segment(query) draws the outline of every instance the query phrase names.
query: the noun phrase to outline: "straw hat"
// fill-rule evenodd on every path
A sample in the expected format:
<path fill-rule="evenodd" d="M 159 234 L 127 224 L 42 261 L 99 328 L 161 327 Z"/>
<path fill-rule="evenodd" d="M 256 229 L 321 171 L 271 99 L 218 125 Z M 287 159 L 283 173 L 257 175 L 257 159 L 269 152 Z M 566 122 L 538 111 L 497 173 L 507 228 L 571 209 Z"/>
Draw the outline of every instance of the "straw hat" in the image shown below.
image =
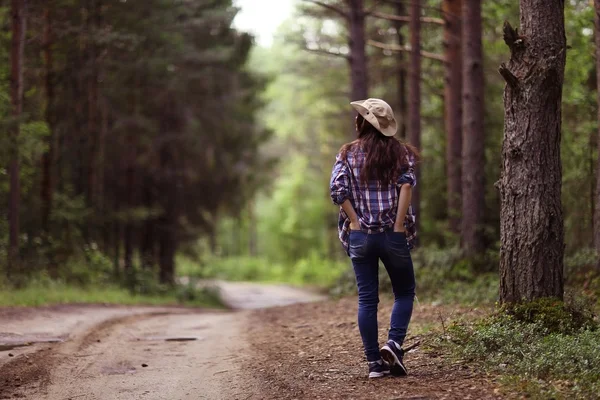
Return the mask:
<path fill-rule="evenodd" d="M 357 110 L 359 114 L 385 136 L 394 136 L 397 131 L 397 123 L 392 109 L 388 103 L 380 99 L 371 98 L 364 100 L 351 102 L 352 107 Z"/>

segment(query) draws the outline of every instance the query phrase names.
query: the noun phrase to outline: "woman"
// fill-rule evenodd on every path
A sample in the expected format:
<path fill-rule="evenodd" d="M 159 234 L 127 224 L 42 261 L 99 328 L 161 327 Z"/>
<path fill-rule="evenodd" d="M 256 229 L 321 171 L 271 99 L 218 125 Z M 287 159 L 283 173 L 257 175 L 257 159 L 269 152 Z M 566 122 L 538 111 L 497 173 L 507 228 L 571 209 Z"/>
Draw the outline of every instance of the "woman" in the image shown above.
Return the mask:
<path fill-rule="evenodd" d="M 414 164 L 418 155 L 416 149 L 395 139 L 397 126 L 392 109 L 385 101 L 378 99 L 370 99 L 350 103 L 359 113 L 356 119 L 357 140 L 343 146 L 337 156 L 330 181 L 331 199 L 340 206 L 339 227 L 339 237 L 353 264 L 359 294 L 358 323 L 369 368 L 369 378 L 378 378 L 390 373 L 394 375 L 406 375 L 402 347 L 412 313 L 415 290 L 415 281 L 412 261 L 409 250 L 415 237 L 415 221 L 410 204 L 411 191 L 416 182 L 414 171 Z M 387 343 L 379 350 L 377 317 L 378 295 L 378 271 L 379 259 L 383 262 L 391 281 L 395 298 Z"/>

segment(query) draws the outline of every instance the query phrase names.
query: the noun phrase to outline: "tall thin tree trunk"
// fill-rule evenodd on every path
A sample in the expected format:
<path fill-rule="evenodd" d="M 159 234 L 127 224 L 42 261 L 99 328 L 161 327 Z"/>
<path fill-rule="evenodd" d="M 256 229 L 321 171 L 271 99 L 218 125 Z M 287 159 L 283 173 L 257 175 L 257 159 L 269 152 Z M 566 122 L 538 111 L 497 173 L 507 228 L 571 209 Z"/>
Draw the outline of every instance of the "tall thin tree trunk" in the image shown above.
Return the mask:
<path fill-rule="evenodd" d="M 459 233 L 461 220 L 462 167 L 462 91 L 463 87 L 462 54 L 462 48 L 461 44 L 462 38 L 462 0 L 443 0 L 442 5 L 445 21 L 444 29 L 445 67 L 445 114 L 446 148 L 447 194 L 447 204 L 450 230 L 455 233 Z"/>
<path fill-rule="evenodd" d="M 351 59 L 351 78 L 352 86 L 351 93 L 352 101 L 366 99 L 368 95 L 368 79 L 366 50 L 365 29 L 365 14 L 363 0 L 349 0 L 350 7 L 349 18 L 349 26 L 350 30 L 349 43 Z"/>
<path fill-rule="evenodd" d="M 368 78 L 365 33 L 365 21 L 366 17 L 364 9 L 364 4 L 363 0 L 349 0 L 348 3 L 350 7 L 348 16 L 349 30 L 349 41 L 350 55 L 349 59 L 351 82 L 351 101 L 362 100 L 368 98 Z M 354 140 L 356 135 L 354 128 L 349 139 Z"/>
<path fill-rule="evenodd" d="M 598 89 L 597 95 L 598 97 L 598 139 L 597 144 L 598 148 L 598 152 L 600 152 L 600 0 L 594 0 L 595 12 L 595 32 L 596 54 L 596 70 L 597 78 L 596 78 Z M 593 228 L 594 234 L 594 246 L 598 255 L 600 256 L 600 158 L 597 163 L 596 172 L 596 186 L 594 206 Z M 600 269 L 600 258 L 597 267 Z"/>
<path fill-rule="evenodd" d="M 409 124 L 408 128 L 409 134 L 409 143 L 420 149 L 421 143 L 421 53 L 421 0 L 414 0 L 410 5 L 410 42 L 411 46 L 410 59 L 409 94 Z M 413 189 L 412 200 L 413 209 L 417 216 L 417 228 L 420 215 L 420 192 L 418 186 Z M 420 172 L 417 167 L 417 181 L 420 181 Z"/>
<path fill-rule="evenodd" d="M 407 131 L 406 123 L 408 114 L 407 99 L 407 75 L 406 60 L 404 52 L 399 51 L 396 55 L 397 61 L 397 95 L 398 109 L 396 113 L 397 119 L 399 122 L 399 135 L 401 139 L 406 139 Z M 404 47 L 406 41 L 402 29 L 404 23 L 400 21 L 396 21 L 395 25 L 397 33 L 398 44 L 400 47 Z M 402 3 L 397 3 L 396 8 L 396 12 L 398 16 L 402 16 L 406 15 L 406 6 Z"/>
<path fill-rule="evenodd" d="M 55 143 L 53 110 L 54 104 L 53 60 L 53 56 L 52 47 L 53 43 L 52 24 L 52 4 L 49 0 L 44 11 L 43 53 L 45 73 L 44 80 L 46 99 L 46 107 L 45 114 L 46 122 L 49 128 L 49 134 L 47 142 L 48 150 L 43 154 L 42 161 L 42 179 L 41 190 L 42 212 L 42 228 L 44 232 L 48 233 L 49 229 L 49 217 L 52 209 L 52 205 L 54 186 L 53 172 L 54 164 Z"/>
<path fill-rule="evenodd" d="M 96 207 L 96 195 L 95 191 L 97 187 L 98 170 L 100 162 L 98 157 L 99 139 L 98 106 L 98 47 L 96 41 L 98 27 L 99 27 L 101 7 L 100 2 L 96 0 L 90 0 L 90 15 L 88 17 L 89 40 L 88 45 L 88 62 L 89 76 L 87 80 L 87 127 L 89 147 L 89 162 L 87 192 L 89 204 Z"/>
<path fill-rule="evenodd" d="M 485 160 L 484 151 L 484 83 L 482 37 L 481 0 L 464 0 L 463 7 L 463 106 L 462 193 L 462 210 L 461 245 L 467 256 L 471 257 L 483 252 L 484 248 L 483 231 L 482 233 L 485 202 L 484 169 Z"/>
<path fill-rule="evenodd" d="M 563 0 L 522 0 L 520 4 L 521 18 L 519 34 L 505 23 L 505 40 L 511 51 L 511 58 L 508 65 L 502 64 L 500 71 L 507 83 L 504 96 L 505 110 L 505 121 L 502 176 L 500 184 L 501 208 L 501 220 L 500 301 L 509 303 L 545 297 L 563 298 L 563 271 L 564 239 L 563 212 L 561 202 L 561 158 L 560 154 L 562 90 L 566 58 L 566 44 Z"/>
<path fill-rule="evenodd" d="M 25 15 L 26 5 L 26 0 L 11 0 L 12 27 L 11 50 L 11 100 L 13 124 L 11 138 L 12 145 L 9 169 L 10 179 L 9 212 L 9 240 L 8 263 L 8 274 L 11 274 L 18 263 L 19 253 L 19 240 L 20 224 L 19 220 L 20 206 L 20 183 L 19 152 L 18 139 L 20 131 L 20 120 L 22 112 L 24 51 L 26 27 L 26 19 Z"/>

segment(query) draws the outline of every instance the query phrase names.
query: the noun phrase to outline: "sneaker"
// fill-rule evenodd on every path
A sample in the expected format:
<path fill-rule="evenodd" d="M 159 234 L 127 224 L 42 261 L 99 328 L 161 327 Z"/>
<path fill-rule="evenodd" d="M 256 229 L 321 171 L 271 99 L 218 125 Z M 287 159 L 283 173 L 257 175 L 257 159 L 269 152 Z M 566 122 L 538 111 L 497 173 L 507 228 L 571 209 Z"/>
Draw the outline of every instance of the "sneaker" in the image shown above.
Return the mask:
<path fill-rule="evenodd" d="M 403 362 L 403 358 L 404 352 L 398 344 L 394 340 L 389 340 L 380 350 L 382 357 L 390 366 L 391 374 L 395 376 L 404 376 L 408 375 L 407 370 Z"/>
<path fill-rule="evenodd" d="M 390 367 L 388 363 L 380 359 L 380 360 L 368 363 L 369 369 L 369 378 L 380 378 L 390 374 Z"/>

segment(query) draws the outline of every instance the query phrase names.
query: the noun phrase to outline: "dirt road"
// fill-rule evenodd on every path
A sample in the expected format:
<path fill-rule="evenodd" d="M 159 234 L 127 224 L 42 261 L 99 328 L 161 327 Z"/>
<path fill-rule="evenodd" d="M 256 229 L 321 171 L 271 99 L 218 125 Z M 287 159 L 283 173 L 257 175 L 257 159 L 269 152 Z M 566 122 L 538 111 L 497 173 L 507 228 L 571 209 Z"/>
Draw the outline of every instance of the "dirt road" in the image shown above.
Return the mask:
<path fill-rule="evenodd" d="M 296 289 L 259 285 L 221 283 L 224 298 L 237 310 L 224 312 L 179 308 L 64 306 L 33 309 L 0 309 L 0 399 L 65 400 L 179 400 L 183 399 L 238 400 L 347 399 L 422 400 L 446 399 L 451 400 L 517 398 L 500 392 L 493 378 L 466 365 L 449 362 L 444 354 L 424 350 L 424 346 L 417 347 L 405 357 L 410 377 L 368 380 L 356 320 L 356 298 L 322 301 L 321 297 Z M 481 315 L 486 310 L 474 310 L 451 306 L 424 305 L 415 307 L 408 340 L 409 345 L 427 336 L 432 326 L 440 324 L 440 319 L 451 319 L 459 315 Z M 380 308 L 380 340 L 384 339 L 392 300 L 383 296 Z M 20 346 L 33 341 L 42 342 L 29 346 Z"/>
<path fill-rule="evenodd" d="M 245 333 L 248 328 L 249 309 L 320 300 L 320 296 L 287 287 L 228 283 L 221 285 L 224 299 L 237 311 L 217 312 L 180 308 L 76 306 L 61 306 L 36 309 L 16 309 L 0 310 L 0 399 L 19 398 L 46 400 L 87 399 L 91 400 L 134 399 L 249 399 L 256 391 L 252 377 L 241 369 L 250 355 Z M 41 342 L 31 345 L 25 345 L 32 342 Z"/>

